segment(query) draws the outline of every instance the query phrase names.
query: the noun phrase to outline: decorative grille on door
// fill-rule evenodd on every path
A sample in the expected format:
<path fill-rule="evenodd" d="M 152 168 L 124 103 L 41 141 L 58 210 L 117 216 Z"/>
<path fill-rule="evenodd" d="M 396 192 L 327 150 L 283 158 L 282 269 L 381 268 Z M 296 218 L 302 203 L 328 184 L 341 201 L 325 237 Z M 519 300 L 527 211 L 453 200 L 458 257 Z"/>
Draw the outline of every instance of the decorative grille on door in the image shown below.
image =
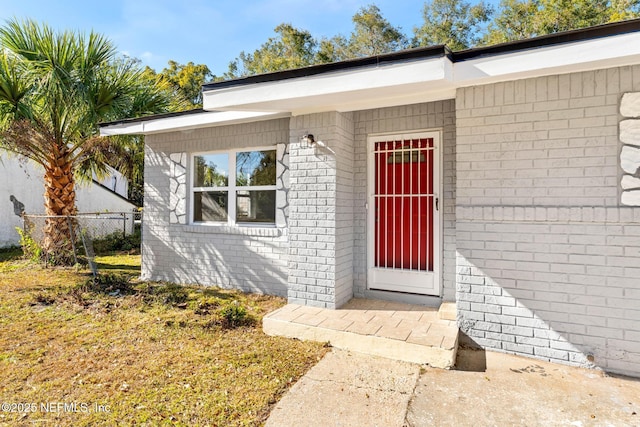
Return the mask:
<path fill-rule="evenodd" d="M 434 253 L 434 182 L 433 178 L 434 158 L 434 138 L 413 139 L 376 142 L 374 149 L 375 177 L 375 243 L 374 266 L 378 268 L 397 269 L 420 271 L 433 271 Z"/>

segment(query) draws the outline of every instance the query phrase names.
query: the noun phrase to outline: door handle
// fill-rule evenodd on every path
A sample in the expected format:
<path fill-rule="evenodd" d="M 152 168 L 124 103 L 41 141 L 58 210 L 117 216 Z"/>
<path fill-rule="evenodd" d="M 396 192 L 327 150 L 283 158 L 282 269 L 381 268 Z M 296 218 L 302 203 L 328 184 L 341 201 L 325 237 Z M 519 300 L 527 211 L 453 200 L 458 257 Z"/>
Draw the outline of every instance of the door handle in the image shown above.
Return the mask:
<path fill-rule="evenodd" d="M 437 196 L 435 199 L 435 207 L 436 211 L 439 211 L 439 199 Z"/>

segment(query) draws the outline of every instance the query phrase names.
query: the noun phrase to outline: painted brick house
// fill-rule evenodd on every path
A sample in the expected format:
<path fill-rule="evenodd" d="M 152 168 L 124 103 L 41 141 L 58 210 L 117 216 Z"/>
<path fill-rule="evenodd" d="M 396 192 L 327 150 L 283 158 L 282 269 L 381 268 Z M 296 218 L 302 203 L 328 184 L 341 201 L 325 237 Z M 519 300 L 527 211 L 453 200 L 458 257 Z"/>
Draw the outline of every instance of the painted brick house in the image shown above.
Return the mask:
<path fill-rule="evenodd" d="M 286 296 L 290 303 L 336 309 L 355 297 L 434 305 L 455 300 L 460 330 L 480 346 L 564 363 L 596 365 L 613 372 L 640 376 L 640 20 L 634 20 L 495 46 L 452 53 L 444 45 L 204 85 L 204 110 L 103 124 L 102 134 L 146 134 L 143 276 L 148 279 L 207 284 Z"/>

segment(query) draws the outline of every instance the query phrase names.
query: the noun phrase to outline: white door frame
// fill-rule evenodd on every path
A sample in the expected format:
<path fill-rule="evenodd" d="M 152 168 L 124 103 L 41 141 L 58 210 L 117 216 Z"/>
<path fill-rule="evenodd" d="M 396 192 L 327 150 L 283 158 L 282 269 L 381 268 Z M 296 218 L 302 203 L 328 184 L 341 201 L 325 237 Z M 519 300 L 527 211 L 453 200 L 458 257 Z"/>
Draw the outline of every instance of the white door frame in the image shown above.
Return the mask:
<path fill-rule="evenodd" d="M 368 135 L 367 140 L 367 162 L 368 168 L 367 195 L 367 290 L 390 291 L 436 296 L 442 296 L 442 217 L 441 213 L 443 205 L 442 196 L 442 131 L 437 129 L 411 131 Z M 433 189 L 434 193 L 433 226 L 433 269 L 431 279 L 427 279 L 424 275 L 426 273 L 399 269 L 375 268 L 375 165 L 374 150 L 376 142 L 382 142 L 391 140 L 414 139 L 420 138 L 434 138 L 434 152 Z"/>

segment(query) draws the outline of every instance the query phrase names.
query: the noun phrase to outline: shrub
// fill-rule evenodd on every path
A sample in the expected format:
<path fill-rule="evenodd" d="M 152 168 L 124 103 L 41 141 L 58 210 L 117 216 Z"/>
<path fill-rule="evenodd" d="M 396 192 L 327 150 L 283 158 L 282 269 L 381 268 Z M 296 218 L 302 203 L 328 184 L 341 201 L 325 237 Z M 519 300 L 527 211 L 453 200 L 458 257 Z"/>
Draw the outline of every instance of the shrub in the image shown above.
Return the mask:
<path fill-rule="evenodd" d="M 100 273 L 94 278 L 88 280 L 85 284 L 85 290 L 96 293 L 111 294 L 117 295 L 120 294 L 131 294 L 136 292 L 130 281 L 129 277 L 121 274 L 113 273 Z"/>
<path fill-rule="evenodd" d="M 46 305 L 44 306 L 52 305 L 55 301 L 55 297 L 54 299 L 51 295 L 44 293 L 40 292 L 35 295 L 31 304 L 32 305 Z"/>
<path fill-rule="evenodd" d="M 184 287 L 176 284 L 168 283 L 167 284 L 151 285 L 148 286 L 144 289 L 143 294 L 144 301 L 148 304 L 152 304 L 156 303 L 173 306 L 181 307 L 186 305 L 188 298 L 188 290 Z"/>
<path fill-rule="evenodd" d="M 244 325 L 250 323 L 250 319 L 248 316 L 246 308 L 240 305 L 238 301 L 234 301 L 227 304 L 219 309 L 219 314 L 221 318 L 222 322 L 222 326 L 226 328 L 233 328 Z"/>
<path fill-rule="evenodd" d="M 24 258 L 24 254 L 23 249 L 19 246 L 12 246 L 0 248 L 0 262 L 5 261 L 11 261 L 19 259 Z"/>
<path fill-rule="evenodd" d="M 137 226 L 133 233 L 125 235 L 119 231 L 100 238 L 95 239 L 93 242 L 94 253 L 101 254 L 112 252 L 124 251 L 139 250 L 141 245 L 141 232 Z"/>
<path fill-rule="evenodd" d="M 20 236 L 20 243 L 24 256 L 29 259 L 36 262 L 40 261 L 42 256 L 42 247 L 31 237 L 30 230 L 25 230 L 19 227 L 16 227 L 16 230 Z"/>

